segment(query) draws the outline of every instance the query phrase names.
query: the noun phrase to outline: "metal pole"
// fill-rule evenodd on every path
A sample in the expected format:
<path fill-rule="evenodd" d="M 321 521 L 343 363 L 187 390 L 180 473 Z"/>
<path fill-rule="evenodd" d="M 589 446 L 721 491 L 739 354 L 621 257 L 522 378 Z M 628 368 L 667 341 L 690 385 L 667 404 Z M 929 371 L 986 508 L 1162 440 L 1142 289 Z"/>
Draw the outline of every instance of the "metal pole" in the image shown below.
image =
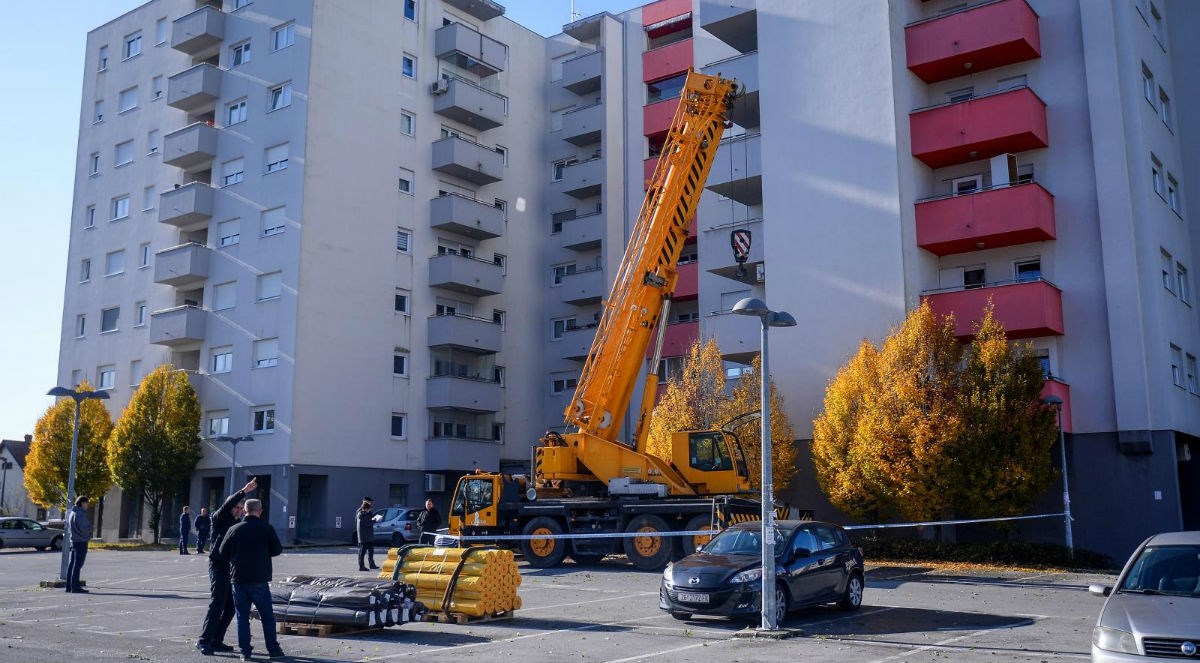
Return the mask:
<path fill-rule="evenodd" d="M 6 494 L 6 482 L 7 472 L 10 467 L 12 467 L 12 463 L 3 460 L 0 464 L 0 470 L 2 470 L 2 478 L 0 478 L 0 514 L 4 514 L 4 501 Z"/>
<path fill-rule="evenodd" d="M 762 600 L 761 628 L 770 631 L 776 630 L 775 559 L 775 516 L 773 506 L 773 484 L 771 457 L 770 408 L 769 392 L 770 386 L 768 363 L 768 335 L 771 317 L 775 313 L 769 312 L 760 318 L 762 326 L 761 335 L 761 368 L 760 372 L 761 390 L 760 396 L 761 420 L 761 461 L 762 539 L 763 543 L 761 588 Z"/>
<path fill-rule="evenodd" d="M 1061 466 L 1063 485 L 1063 499 L 1065 534 L 1065 542 L 1068 552 L 1069 558 L 1073 560 L 1073 538 L 1067 466 L 1067 458 L 1065 448 L 1065 434 L 1062 425 L 1062 403 L 1058 407 L 1058 417 L 1060 444 Z"/>
<path fill-rule="evenodd" d="M 234 485 L 234 480 L 236 468 L 236 452 L 239 440 L 236 437 L 230 440 L 232 447 L 232 462 L 230 472 L 229 484 L 226 491 L 228 495 L 233 493 L 232 489 Z"/>
<path fill-rule="evenodd" d="M 63 513 L 64 525 L 65 529 L 61 551 L 60 572 L 60 579 L 67 581 L 68 557 L 71 540 L 69 521 L 67 510 L 73 507 L 75 499 L 75 482 L 78 436 L 80 421 L 81 398 L 73 396 L 75 406 L 67 493 L 67 506 Z"/>

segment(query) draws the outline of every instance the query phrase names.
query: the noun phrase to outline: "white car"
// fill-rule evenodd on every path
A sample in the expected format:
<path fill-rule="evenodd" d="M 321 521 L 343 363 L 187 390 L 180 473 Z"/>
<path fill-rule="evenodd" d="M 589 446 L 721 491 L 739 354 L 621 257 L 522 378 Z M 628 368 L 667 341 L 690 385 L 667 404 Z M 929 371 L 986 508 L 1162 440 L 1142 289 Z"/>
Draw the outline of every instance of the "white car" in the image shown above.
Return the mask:
<path fill-rule="evenodd" d="M 61 549 L 64 534 L 64 530 L 47 527 L 31 519 L 19 517 L 0 517 L 0 548 L 32 547 L 38 550 L 57 550 Z"/>

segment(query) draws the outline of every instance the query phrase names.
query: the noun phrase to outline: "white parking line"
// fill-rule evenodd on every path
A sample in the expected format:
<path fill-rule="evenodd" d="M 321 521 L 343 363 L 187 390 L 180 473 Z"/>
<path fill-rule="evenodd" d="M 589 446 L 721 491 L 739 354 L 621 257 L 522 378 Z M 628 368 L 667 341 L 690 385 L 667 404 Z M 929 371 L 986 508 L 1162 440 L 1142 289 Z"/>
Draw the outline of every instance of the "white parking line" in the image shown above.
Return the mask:
<path fill-rule="evenodd" d="M 955 642 L 979 636 L 990 632 L 994 629 L 985 629 L 940 641 L 932 644 L 916 647 L 891 656 L 872 661 L 869 663 L 882 663 L 908 657 L 915 654 L 936 649 Z"/>
<path fill-rule="evenodd" d="M 631 657 L 609 660 L 604 663 L 628 663 L 664 655 L 693 649 L 703 647 L 710 647 L 728 642 L 732 642 L 733 638 L 728 639 L 705 642 L 664 650 L 654 652 Z"/>
<path fill-rule="evenodd" d="M 521 612 L 526 612 L 575 606 L 626 599 L 637 596 L 653 596 L 657 593 L 647 592 L 628 594 L 627 593 L 617 596 L 586 601 L 559 604 L 544 606 L 539 606 L 528 608 L 522 607 Z"/>

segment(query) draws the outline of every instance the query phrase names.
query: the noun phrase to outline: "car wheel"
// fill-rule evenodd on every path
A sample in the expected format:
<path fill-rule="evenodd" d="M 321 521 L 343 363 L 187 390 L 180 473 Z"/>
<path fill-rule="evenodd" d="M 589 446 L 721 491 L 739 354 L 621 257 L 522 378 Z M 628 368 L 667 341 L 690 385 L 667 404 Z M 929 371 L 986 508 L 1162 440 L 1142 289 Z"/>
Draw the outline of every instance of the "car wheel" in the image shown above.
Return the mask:
<path fill-rule="evenodd" d="M 567 551 L 567 541 L 563 539 L 549 538 L 536 539 L 521 540 L 521 550 L 527 562 L 534 568 L 548 568 L 556 566 L 563 560 Z M 531 519 L 522 530 L 522 534 L 529 536 L 555 536 L 563 533 L 563 528 L 559 522 L 551 518 L 542 516 Z"/>
<path fill-rule="evenodd" d="M 675 611 L 670 611 L 670 616 L 677 620 L 684 621 L 688 620 L 692 618 L 692 613 L 681 612 Z"/>
<path fill-rule="evenodd" d="M 851 611 L 857 610 L 861 605 L 864 588 L 864 581 L 862 575 L 857 572 L 853 572 L 850 576 L 847 581 L 845 592 L 837 604 L 842 610 Z"/>
<path fill-rule="evenodd" d="M 393 531 L 390 537 L 390 545 L 393 547 L 399 547 L 405 545 L 406 542 L 401 533 Z"/>
<path fill-rule="evenodd" d="M 52 539 L 50 546 L 51 550 L 57 551 L 62 549 L 63 540 L 63 536 L 57 536 Z"/>
<path fill-rule="evenodd" d="M 788 594 L 782 583 L 777 583 L 775 589 L 775 623 L 777 627 L 781 625 L 790 610 Z"/>
<path fill-rule="evenodd" d="M 625 529 L 626 533 L 634 534 L 643 533 L 648 536 L 634 536 L 623 540 L 624 551 L 631 562 L 640 570 L 661 570 L 671 560 L 673 545 L 672 537 L 650 536 L 651 534 L 668 532 L 670 529 L 664 520 L 658 516 L 650 514 L 644 514 L 633 518 Z"/>
<path fill-rule="evenodd" d="M 4 542 L 3 539 L 0 539 L 0 548 L 1 550 L 4 546 Z"/>

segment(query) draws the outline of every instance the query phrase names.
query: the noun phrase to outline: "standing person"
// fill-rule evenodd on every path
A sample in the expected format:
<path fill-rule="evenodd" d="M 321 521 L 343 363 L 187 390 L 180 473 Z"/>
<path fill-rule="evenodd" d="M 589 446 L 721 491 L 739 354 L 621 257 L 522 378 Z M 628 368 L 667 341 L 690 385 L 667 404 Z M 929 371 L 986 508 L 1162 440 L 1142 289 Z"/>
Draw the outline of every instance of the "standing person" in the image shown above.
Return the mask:
<path fill-rule="evenodd" d="M 220 546 L 220 552 L 230 563 L 234 602 L 237 621 L 238 642 L 243 661 L 252 660 L 250 621 L 250 604 L 257 608 L 263 627 L 265 641 L 269 658 L 279 658 L 285 656 L 277 640 L 275 622 L 269 585 L 272 575 L 272 558 L 281 554 L 282 545 L 273 527 L 262 520 L 262 502 L 257 499 L 248 499 L 245 503 L 245 517 L 242 522 L 230 528 Z"/>
<path fill-rule="evenodd" d="M 235 613 L 232 592 L 229 561 L 219 553 L 221 544 L 228 531 L 242 516 L 244 500 L 247 494 L 253 492 L 257 486 L 256 479 L 252 479 L 241 490 L 229 496 L 212 517 L 211 550 L 209 556 L 210 602 L 196 646 L 203 655 L 210 656 L 215 652 L 231 652 L 234 648 L 222 642 Z"/>
<path fill-rule="evenodd" d="M 80 582 L 80 573 L 86 557 L 90 540 L 93 534 L 93 527 L 86 511 L 89 501 L 88 496 L 80 495 L 75 501 L 74 507 L 69 512 L 66 526 L 70 539 L 70 547 L 66 589 L 66 593 L 90 593 L 89 590 L 83 589 Z"/>
<path fill-rule="evenodd" d="M 187 548 L 190 531 L 192 527 L 192 520 L 189 506 L 183 506 L 179 519 L 179 555 L 188 555 L 189 553 Z"/>
<path fill-rule="evenodd" d="M 211 531 L 211 520 L 206 507 L 202 507 L 195 520 L 194 525 L 197 532 L 197 541 L 196 554 L 203 554 L 204 548 Z"/>
<path fill-rule="evenodd" d="M 365 571 L 369 570 L 364 564 L 364 555 L 369 559 L 370 569 L 378 569 L 373 559 L 374 537 L 373 531 L 374 517 L 372 509 L 372 503 L 365 499 L 356 513 L 356 532 L 359 545 L 358 559 L 359 571 Z"/>
<path fill-rule="evenodd" d="M 436 539 L 436 532 L 441 526 L 441 516 L 438 510 L 434 506 L 432 499 L 427 498 L 425 505 L 425 509 L 418 518 L 418 522 L 421 532 L 419 542 L 433 544 Z"/>

